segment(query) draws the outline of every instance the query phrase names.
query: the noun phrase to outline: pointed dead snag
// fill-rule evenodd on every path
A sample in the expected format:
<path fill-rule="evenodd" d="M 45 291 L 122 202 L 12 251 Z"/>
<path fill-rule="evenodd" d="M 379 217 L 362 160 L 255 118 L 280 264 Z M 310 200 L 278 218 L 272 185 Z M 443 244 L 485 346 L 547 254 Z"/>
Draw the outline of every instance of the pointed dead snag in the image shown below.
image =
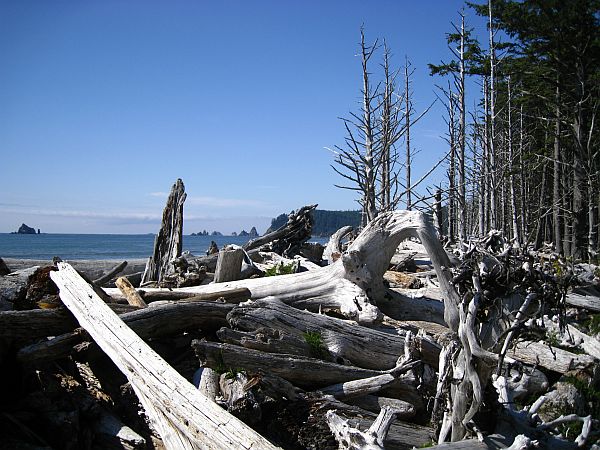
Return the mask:
<path fill-rule="evenodd" d="M 225 449 L 276 449 L 274 445 L 236 418 L 207 398 L 157 354 L 118 317 L 95 293 L 68 263 L 59 263 L 59 272 L 51 272 L 51 278 L 59 288 L 62 301 L 101 348 L 127 377 L 145 410 L 148 417 L 154 424 L 168 449 L 194 449 L 198 448 Z"/>
<path fill-rule="evenodd" d="M 180 256 L 182 252 L 183 207 L 186 197 L 184 184 L 181 179 L 177 179 L 176 183 L 172 187 L 163 214 L 161 227 L 155 239 L 153 254 L 148 261 L 142 279 L 142 284 L 151 281 L 159 282 L 174 269 L 170 262 Z"/>
<path fill-rule="evenodd" d="M 382 213 L 366 227 L 336 262 L 326 267 L 316 270 L 289 275 L 233 281 L 216 285 L 197 286 L 179 289 L 185 292 L 203 293 L 244 287 L 250 291 L 252 300 L 264 299 L 268 297 L 275 297 L 287 304 L 302 309 L 336 309 L 344 315 L 361 323 L 371 323 L 378 320 L 381 316 L 379 309 L 373 304 L 384 297 L 386 290 L 383 281 L 383 276 L 396 249 L 402 241 L 412 236 L 419 238 L 425 247 L 436 270 L 444 297 L 444 317 L 446 322 L 454 331 L 458 330 L 458 309 L 459 299 L 451 282 L 451 277 L 448 270 L 450 262 L 438 239 L 434 228 L 423 213 L 416 211 L 394 211 Z"/>

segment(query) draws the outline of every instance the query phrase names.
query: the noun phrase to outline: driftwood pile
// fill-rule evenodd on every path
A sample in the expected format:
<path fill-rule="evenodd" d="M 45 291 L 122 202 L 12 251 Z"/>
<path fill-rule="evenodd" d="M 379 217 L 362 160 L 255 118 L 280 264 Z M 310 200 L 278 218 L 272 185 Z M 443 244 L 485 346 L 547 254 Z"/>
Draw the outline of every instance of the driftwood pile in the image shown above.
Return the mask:
<path fill-rule="evenodd" d="M 0 277 L 0 363 L 1 367 L 0 430 L 7 448 L 186 448 L 393 449 L 437 445 L 441 448 L 578 448 L 592 445 L 598 437 L 600 343 L 594 335 L 600 330 L 597 267 L 569 265 L 554 256 L 509 247 L 497 234 L 477 242 L 456 258 L 447 255 L 427 218 L 420 212 L 404 211 L 380 214 L 349 244 L 339 242 L 350 230 L 337 232 L 320 258 L 303 244 L 310 235 L 310 206 L 300 210 L 276 236 L 276 253 L 263 247 L 274 239 L 251 243 L 246 248 L 228 247 L 205 259 L 174 253 L 170 260 L 152 259 L 153 282 L 140 287 L 126 275 L 118 278 L 115 287 L 102 288 L 64 262 L 36 270 L 14 272 Z M 203 271 L 204 279 L 192 276 Z"/>

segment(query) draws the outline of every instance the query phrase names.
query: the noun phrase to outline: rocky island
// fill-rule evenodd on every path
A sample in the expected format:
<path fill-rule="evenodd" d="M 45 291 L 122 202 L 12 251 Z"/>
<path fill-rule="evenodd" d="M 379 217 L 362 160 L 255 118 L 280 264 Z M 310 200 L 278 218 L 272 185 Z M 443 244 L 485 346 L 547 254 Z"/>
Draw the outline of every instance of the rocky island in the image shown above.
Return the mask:
<path fill-rule="evenodd" d="M 35 229 L 31 227 L 30 227 L 24 223 L 22 223 L 22 224 L 17 231 L 12 233 L 13 234 L 40 234 L 40 229 L 37 230 L 37 233 Z"/>

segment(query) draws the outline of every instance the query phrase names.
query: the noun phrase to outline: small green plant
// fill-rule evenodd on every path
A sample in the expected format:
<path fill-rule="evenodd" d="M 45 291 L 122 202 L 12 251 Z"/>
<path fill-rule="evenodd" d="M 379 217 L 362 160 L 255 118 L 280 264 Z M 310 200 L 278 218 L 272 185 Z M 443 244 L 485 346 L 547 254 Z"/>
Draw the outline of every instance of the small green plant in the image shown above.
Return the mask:
<path fill-rule="evenodd" d="M 265 270 L 265 276 L 273 276 L 290 274 L 295 273 L 295 265 L 293 262 L 289 264 L 285 264 L 283 263 L 279 264 Z"/>
<path fill-rule="evenodd" d="M 559 346 L 561 341 L 560 341 L 558 333 L 554 331 L 548 331 L 546 337 L 546 341 L 549 345 L 553 347 L 557 347 Z"/>
<path fill-rule="evenodd" d="M 592 314 L 587 321 L 586 325 L 590 332 L 590 334 L 595 335 L 600 333 L 600 314 Z"/>
<path fill-rule="evenodd" d="M 222 351 L 217 355 L 216 360 L 216 364 L 213 370 L 218 373 L 221 374 L 226 372 L 227 368 L 224 362 Z"/>
<path fill-rule="evenodd" d="M 242 372 L 242 369 L 236 368 L 228 368 L 226 372 L 225 373 L 225 378 L 228 379 L 232 379 L 232 380 L 236 378 L 237 374 Z"/>
<path fill-rule="evenodd" d="M 226 378 L 231 379 L 235 379 L 238 373 L 242 372 L 242 369 L 229 367 L 225 365 L 222 352 L 220 352 L 215 359 L 217 359 L 216 364 L 213 370 L 219 374 L 226 374 Z"/>
<path fill-rule="evenodd" d="M 327 356 L 327 351 L 323 344 L 322 335 L 318 332 L 308 331 L 303 334 L 305 341 L 309 346 L 311 355 L 316 358 L 322 359 Z"/>

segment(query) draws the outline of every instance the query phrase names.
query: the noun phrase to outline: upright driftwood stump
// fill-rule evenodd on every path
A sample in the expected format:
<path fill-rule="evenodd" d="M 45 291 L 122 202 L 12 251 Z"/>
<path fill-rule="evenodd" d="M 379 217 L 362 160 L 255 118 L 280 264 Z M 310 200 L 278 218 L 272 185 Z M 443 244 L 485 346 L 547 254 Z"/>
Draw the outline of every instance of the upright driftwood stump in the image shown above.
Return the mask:
<path fill-rule="evenodd" d="M 227 247 L 219 251 L 219 253 L 215 273 L 214 282 L 219 283 L 237 280 L 240 278 L 242 262 L 244 255 L 242 248 L 235 248 Z"/>
<path fill-rule="evenodd" d="M 184 185 L 181 179 L 178 179 L 172 188 L 165 207 L 163 214 L 161 227 L 155 241 L 153 254 L 148 260 L 145 271 L 142 278 L 142 284 L 151 281 L 160 282 L 168 274 L 174 270 L 170 262 L 181 255 L 182 251 L 183 211 L 183 205 L 186 198 Z"/>

